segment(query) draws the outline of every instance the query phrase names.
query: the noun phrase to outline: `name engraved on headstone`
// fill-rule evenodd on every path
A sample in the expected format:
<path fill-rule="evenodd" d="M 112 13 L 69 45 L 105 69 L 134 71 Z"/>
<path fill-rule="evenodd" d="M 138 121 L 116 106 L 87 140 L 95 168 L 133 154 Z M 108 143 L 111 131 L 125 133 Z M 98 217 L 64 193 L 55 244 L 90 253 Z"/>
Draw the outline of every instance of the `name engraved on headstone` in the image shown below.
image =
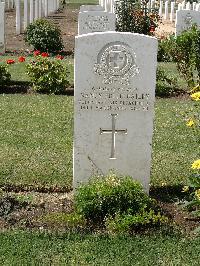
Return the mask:
<path fill-rule="evenodd" d="M 112 89 L 108 87 L 93 87 L 90 92 L 82 92 L 78 101 L 79 109 L 83 111 L 87 111 L 91 110 L 96 111 L 103 111 L 107 110 L 114 111 L 149 111 L 149 105 L 150 95 L 147 93 L 140 93 L 137 89 L 129 88 L 116 88 Z"/>
<path fill-rule="evenodd" d="M 109 20 L 107 16 L 94 16 L 90 15 L 85 23 L 84 28 L 86 29 L 90 29 L 92 31 L 97 31 L 95 32 L 102 31 L 106 31 L 108 28 L 109 24 Z"/>
<path fill-rule="evenodd" d="M 114 13 L 110 13 L 102 11 L 87 11 L 83 12 L 80 12 L 78 16 L 78 35 L 86 34 L 88 33 L 97 32 L 114 31 L 115 29 L 115 24 L 116 16 Z"/>

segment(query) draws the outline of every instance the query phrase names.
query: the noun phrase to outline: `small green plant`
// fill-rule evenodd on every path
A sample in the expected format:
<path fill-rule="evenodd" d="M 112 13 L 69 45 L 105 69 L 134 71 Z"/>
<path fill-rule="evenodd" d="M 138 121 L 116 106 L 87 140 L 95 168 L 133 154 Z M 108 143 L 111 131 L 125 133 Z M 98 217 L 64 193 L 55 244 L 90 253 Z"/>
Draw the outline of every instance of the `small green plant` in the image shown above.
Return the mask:
<path fill-rule="evenodd" d="M 10 74 L 6 65 L 0 64 L 0 84 L 3 85 L 8 84 L 10 82 L 11 78 L 11 74 Z"/>
<path fill-rule="evenodd" d="M 153 35 L 152 34 L 157 26 L 159 21 L 159 17 L 156 9 L 148 10 L 147 8 L 147 4 L 144 0 L 142 4 L 139 1 L 135 0 L 119 0 L 117 1 L 116 2 L 116 27 L 117 31 L 124 32 L 131 32 L 149 35 Z"/>
<path fill-rule="evenodd" d="M 58 27 L 48 20 L 44 19 L 38 19 L 32 23 L 28 26 L 25 34 L 25 41 L 30 45 L 32 45 L 35 50 L 38 50 L 42 52 L 46 52 L 46 51 L 54 53 L 62 50 L 64 46 L 63 47 L 63 43 L 60 29 Z"/>
<path fill-rule="evenodd" d="M 156 213 L 153 209 L 149 211 L 144 211 L 141 213 L 133 215 L 129 214 L 116 214 L 114 218 L 110 217 L 106 218 L 105 223 L 108 232 L 113 233 L 131 233 L 131 232 L 150 227 L 155 226 L 159 226 L 168 222 L 168 218 L 163 215 L 162 216 L 160 212 Z"/>
<path fill-rule="evenodd" d="M 161 39 L 158 40 L 158 51 L 157 58 L 158 62 L 169 62 L 173 61 L 171 54 L 170 56 L 170 51 L 173 38 L 174 40 L 174 35 L 172 35 L 167 38 Z"/>
<path fill-rule="evenodd" d="M 135 181 L 130 177 L 118 177 L 114 174 L 110 174 L 109 176 L 96 178 L 90 180 L 89 184 L 83 185 L 79 187 L 75 196 L 75 203 L 77 212 L 83 214 L 87 219 L 92 220 L 99 220 L 103 221 L 106 216 L 113 215 L 117 213 L 128 213 L 135 214 L 143 210 L 151 205 L 151 201 L 147 194 L 143 190 L 142 186 L 139 182 Z"/>
<path fill-rule="evenodd" d="M 27 66 L 28 72 L 27 72 L 32 82 L 33 82 L 34 90 L 38 92 L 52 93 L 56 94 L 64 92 L 69 83 L 68 79 L 69 73 L 67 66 L 63 64 L 60 60 L 55 59 L 55 60 L 45 57 L 44 58 L 41 56 L 37 56 L 35 60 L 29 64 Z"/>
<path fill-rule="evenodd" d="M 165 70 L 160 66 L 158 66 L 156 76 L 157 81 L 156 86 L 156 96 L 163 97 L 168 97 L 172 95 L 174 95 L 179 92 L 180 92 L 179 87 L 178 89 L 177 78 L 173 76 L 172 76 L 165 72 Z"/>

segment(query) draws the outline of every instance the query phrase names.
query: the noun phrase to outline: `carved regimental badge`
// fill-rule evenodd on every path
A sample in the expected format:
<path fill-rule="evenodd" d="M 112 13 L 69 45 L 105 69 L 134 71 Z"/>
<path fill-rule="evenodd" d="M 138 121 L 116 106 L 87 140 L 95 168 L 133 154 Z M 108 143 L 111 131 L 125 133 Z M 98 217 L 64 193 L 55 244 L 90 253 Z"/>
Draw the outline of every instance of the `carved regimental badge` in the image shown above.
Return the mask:
<path fill-rule="evenodd" d="M 118 82 L 124 85 L 128 85 L 130 77 L 132 77 L 138 74 L 139 72 L 139 68 L 136 64 L 136 55 L 128 45 L 120 42 L 114 42 L 116 43 L 111 43 L 105 46 L 99 53 L 97 58 L 97 62 L 94 66 L 95 73 L 101 76 L 103 76 L 103 83 L 108 84 L 115 83 L 113 82 Z"/>

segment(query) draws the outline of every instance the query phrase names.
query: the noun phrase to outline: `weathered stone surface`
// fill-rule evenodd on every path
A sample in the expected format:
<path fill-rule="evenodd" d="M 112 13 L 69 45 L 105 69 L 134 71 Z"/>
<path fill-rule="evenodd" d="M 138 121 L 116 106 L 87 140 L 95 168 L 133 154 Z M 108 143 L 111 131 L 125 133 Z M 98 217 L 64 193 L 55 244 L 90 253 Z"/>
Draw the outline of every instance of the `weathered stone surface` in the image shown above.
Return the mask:
<path fill-rule="evenodd" d="M 114 170 L 117 174 L 128 175 L 141 182 L 147 191 L 149 190 L 149 183 L 150 175 L 153 125 L 156 74 L 157 56 L 157 39 L 148 36 L 130 33 L 105 32 L 103 33 L 93 33 L 76 37 L 75 52 L 75 101 L 74 134 L 74 188 L 83 182 L 87 182 L 90 177 L 96 175 L 106 175 L 109 171 Z"/>
<path fill-rule="evenodd" d="M 5 52 L 5 3 L 1 2 L 0 3 L 0 52 L 3 53 Z"/>
<path fill-rule="evenodd" d="M 176 36 L 181 34 L 184 30 L 189 30 L 187 29 L 191 28 L 192 24 L 198 24 L 196 25 L 200 26 L 200 13 L 199 11 L 191 10 L 180 10 L 176 11 L 176 20 L 175 27 L 176 25 L 176 30 L 175 32 Z"/>
<path fill-rule="evenodd" d="M 104 11 L 104 8 L 102 6 L 98 5 L 81 5 L 80 8 L 80 12 L 89 11 Z"/>
<path fill-rule="evenodd" d="M 79 13 L 78 22 L 78 33 L 79 35 L 84 34 L 95 32 L 114 31 L 115 29 L 115 18 L 116 18 L 115 14 L 106 12 L 98 11 L 89 11 L 87 12 L 81 12 Z"/>

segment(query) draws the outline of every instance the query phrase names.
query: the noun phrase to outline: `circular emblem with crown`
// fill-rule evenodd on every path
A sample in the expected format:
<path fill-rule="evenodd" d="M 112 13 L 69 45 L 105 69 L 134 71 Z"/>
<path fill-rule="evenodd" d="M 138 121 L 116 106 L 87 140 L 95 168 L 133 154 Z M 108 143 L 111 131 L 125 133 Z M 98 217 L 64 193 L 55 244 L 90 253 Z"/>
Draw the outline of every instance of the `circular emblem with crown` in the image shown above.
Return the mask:
<path fill-rule="evenodd" d="M 111 43 L 103 47 L 103 48 L 99 53 L 97 57 L 97 62 L 94 66 L 95 73 L 101 76 L 103 76 L 103 83 L 108 84 L 110 84 L 114 82 L 118 82 L 125 85 L 128 85 L 130 77 L 137 75 L 139 72 L 139 68 L 136 64 L 136 55 L 128 45 L 120 42 L 114 42 L 116 43 Z"/>

